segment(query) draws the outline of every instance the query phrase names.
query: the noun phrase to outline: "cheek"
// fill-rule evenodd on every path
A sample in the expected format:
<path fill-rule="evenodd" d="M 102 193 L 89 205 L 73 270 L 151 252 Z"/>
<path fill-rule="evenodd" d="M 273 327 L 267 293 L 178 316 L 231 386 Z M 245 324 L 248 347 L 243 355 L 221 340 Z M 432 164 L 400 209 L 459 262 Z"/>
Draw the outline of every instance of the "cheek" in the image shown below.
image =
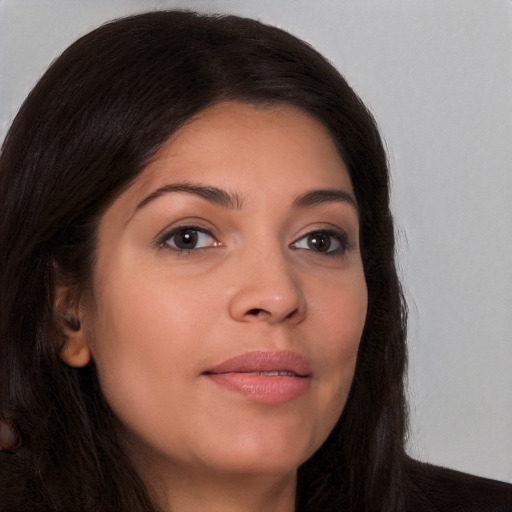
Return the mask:
<path fill-rule="evenodd" d="M 336 403 L 340 413 L 346 401 L 354 375 L 359 346 L 366 318 L 367 308 L 367 290 L 363 272 L 361 271 L 347 277 L 341 282 L 336 282 L 323 288 L 321 292 L 322 303 L 317 312 L 318 318 L 317 325 L 323 325 L 323 336 L 321 353 L 322 363 L 325 367 L 331 383 L 330 393 Z"/>
<path fill-rule="evenodd" d="M 324 329 L 331 334 L 326 337 L 332 341 L 331 350 L 343 352 L 357 350 L 366 318 L 368 297 L 364 274 L 361 268 L 330 282 L 324 282 L 323 286 L 319 286 L 316 292 L 318 299 L 316 310 L 318 317 L 317 324 L 324 324 Z"/>
<path fill-rule="evenodd" d="M 102 294 L 97 297 L 90 338 L 92 354 L 96 364 L 101 385 L 107 399 L 113 408 L 127 400 L 135 407 L 143 406 L 151 401 L 148 397 L 160 398 L 168 403 L 169 396 L 158 396 L 163 393 L 168 394 L 169 386 L 176 386 L 190 378 L 201 364 L 202 345 L 206 343 L 216 314 L 212 307 L 215 303 L 204 290 L 200 293 L 192 287 L 169 282 L 163 276 L 139 269 L 125 273 L 120 265 L 115 272 L 113 268 L 101 285 Z"/>
<path fill-rule="evenodd" d="M 152 343 L 160 340 L 170 347 L 174 346 L 173 339 L 190 337 L 193 332 L 201 329 L 201 320 L 205 318 L 205 323 L 209 322 L 210 307 L 215 305 L 215 293 L 200 279 L 186 279 L 181 277 L 178 270 L 171 272 L 169 268 L 158 261 L 141 257 L 125 262 L 123 258 L 112 258 L 112 265 L 103 265 L 104 269 L 94 288 L 101 291 L 96 300 L 96 308 L 97 332 L 113 330 L 118 342 L 124 345 L 134 341 L 134 348 L 145 352 Z"/>

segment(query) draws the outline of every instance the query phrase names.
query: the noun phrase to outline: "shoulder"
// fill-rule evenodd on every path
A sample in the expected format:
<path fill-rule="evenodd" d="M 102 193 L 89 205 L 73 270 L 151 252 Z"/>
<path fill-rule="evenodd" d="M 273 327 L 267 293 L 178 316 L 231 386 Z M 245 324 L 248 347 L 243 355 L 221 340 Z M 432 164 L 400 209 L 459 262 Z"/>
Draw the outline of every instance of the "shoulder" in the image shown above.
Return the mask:
<path fill-rule="evenodd" d="M 406 476 L 405 474 L 406 507 L 408 511 L 421 512 L 439 512 L 443 511 L 460 512 L 512 512 L 512 485 L 507 483 L 471 475 L 407 458 L 405 464 Z"/>

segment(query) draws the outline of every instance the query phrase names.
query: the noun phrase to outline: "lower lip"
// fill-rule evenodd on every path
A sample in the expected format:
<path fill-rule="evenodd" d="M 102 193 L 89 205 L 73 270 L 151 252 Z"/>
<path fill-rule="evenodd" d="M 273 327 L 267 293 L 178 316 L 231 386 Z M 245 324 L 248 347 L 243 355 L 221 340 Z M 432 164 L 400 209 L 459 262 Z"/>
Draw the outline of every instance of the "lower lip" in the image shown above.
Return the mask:
<path fill-rule="evenodd" d="M 309 388 L 311 379 L 307 377 L 289 376 L 268 376 L 251 373 L 234 373 L 209 374 L 205 375 L 217 384 L 231 390 L 239 393 L 254 401 L 267 404 L 280 404 L 292 401 L 297 398 L 306 393 Z"/>

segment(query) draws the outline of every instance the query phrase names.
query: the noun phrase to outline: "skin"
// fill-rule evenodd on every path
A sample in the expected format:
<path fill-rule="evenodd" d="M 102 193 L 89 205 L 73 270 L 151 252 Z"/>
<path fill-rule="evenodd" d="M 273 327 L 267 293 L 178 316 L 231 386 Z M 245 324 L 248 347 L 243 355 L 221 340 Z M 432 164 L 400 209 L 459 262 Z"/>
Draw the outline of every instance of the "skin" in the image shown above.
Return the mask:
<path fill-rule="evenodd" d="M 77 367 L 94 358 L 105 397 L 118 417 L 129 454 L 163 510 L 184 511 L 203 510 L 207 502 L 209 511 L 293 510 L 297 468 L 319 448 L 339 418 L 350 390 L 367 307 L 367 292 L 358 242 L 358 213 L 354 198 L 348 172 L 326 128 L 307 114 L 286 104 L 263 108 L 226 101 L 203 111 L 169 140 L 131 186 L 107 209 L 99 225 L 96 265 L 91 283 L 92 295 L 77 308 L 82 329 L 70 332 L 61 357 Z M 282 404 L 264 404 L 218 385 L 204 375 L 205 370 L 229 358 L 253 351 L 291 351 L 307 358 L 314 373 L 306 393 Z M 221 205 L 189 191 L 154 191 L 179 184 L 197 185 L 220 188 L 232 196 L 232 205 Z M 208 232 L 199 236 L 198 247 L 178 253 L 169 229 L 192 225 Z M 294 201 L 308 192 L 327 189 L 341 192 L 342 198 L 297 207 Z M 308 233 L 322 230 L 341 231 L 341 243 L 330 234 L 326 235 L 331 244 L 327 252 L 309 243 Z"/>

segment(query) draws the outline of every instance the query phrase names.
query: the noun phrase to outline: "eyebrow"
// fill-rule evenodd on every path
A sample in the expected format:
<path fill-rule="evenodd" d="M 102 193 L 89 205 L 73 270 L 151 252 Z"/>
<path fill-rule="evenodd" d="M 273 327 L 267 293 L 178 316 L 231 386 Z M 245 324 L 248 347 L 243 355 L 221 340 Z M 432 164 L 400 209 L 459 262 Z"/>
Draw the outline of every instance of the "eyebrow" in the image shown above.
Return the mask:
<path fill-rule="evenodd" d="M 161 196 L 168 193 L 179 192 L 183 192 L 198 196 L 208 201 L 230 209 L 241 209 L 243 201 L 237 194 L 228 192 L 219 188 L 211 186 L 196 185 L 188 183 L 182 183 L 180 184 L 170 184 L 159 188 L 153 192 L 138 204 L 137 210 L 145 206 L 152 201 Z"/>
<path fill-rule="evenodd" d="M 294 200 L 292 206 L 296 208 L 304 208 L 318 205 L 326 203 L 332 203 L 345 202 L 351 204 L 358 212 L 358 205 L 354 196 L 350 193 L 346 191 L 335 189 L 328 189 L 324 190 L 314 190 L 301 195 Z"/>
<path fill-rule="evenodd" d="M 243 201 L 238 194 L 229 192 L 219 188 L 211 186 L 197 185 L 189 183 L 177 183 L 163 186 L 154 191 L 139 203 L 135 210 L 137 210 L 145 206 L 149 203 L 167 193 L 182 192 L 192 194 L 229 209 L 242 209 Z M 327 203 L 337 203 L 342 202 L 351 204 L 358 211 L 358 206 L 355 197 L 349 192 L 337 189 L 327 189 L 323 190 L 313 190 L 299 196 L 292 203 L 292 208 L 305 208 L 319 205 Z"/>

